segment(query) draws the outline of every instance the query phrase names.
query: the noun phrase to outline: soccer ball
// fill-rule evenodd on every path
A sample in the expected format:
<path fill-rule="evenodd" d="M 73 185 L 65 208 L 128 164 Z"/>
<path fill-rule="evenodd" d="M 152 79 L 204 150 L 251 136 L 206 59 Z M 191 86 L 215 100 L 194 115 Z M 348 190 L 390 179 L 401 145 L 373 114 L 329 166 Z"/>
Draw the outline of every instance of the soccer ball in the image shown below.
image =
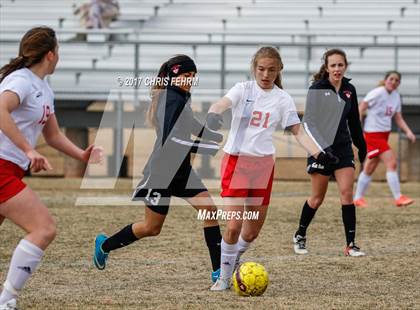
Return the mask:
<path fill-rule="evenodd" d="M 262 295 L 265 291 L 268 285 L 269 281 L 268 274 L 265 269 L 263 265 L 253 262 L 247 262 L 240 265 L 235 271 L 232 279 L 234 290 L 241 296 L 258 296 Z"/>

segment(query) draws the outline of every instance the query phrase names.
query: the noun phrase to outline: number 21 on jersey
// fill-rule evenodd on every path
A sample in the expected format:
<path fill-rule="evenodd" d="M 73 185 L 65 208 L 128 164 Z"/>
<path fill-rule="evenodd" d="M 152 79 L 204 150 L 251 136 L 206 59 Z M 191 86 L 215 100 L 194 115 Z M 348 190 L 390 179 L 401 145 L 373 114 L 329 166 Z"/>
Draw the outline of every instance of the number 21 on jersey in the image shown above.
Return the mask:
<path fill-rule="evenodd" d="M 253 111 L 252 116 L 250 123 L 251 126 L 261 127 L 262 126 L 264 128 L 268 128 L 268 125 L 270 114 L 269 112 L 264 113 L 260 111 Z"/>

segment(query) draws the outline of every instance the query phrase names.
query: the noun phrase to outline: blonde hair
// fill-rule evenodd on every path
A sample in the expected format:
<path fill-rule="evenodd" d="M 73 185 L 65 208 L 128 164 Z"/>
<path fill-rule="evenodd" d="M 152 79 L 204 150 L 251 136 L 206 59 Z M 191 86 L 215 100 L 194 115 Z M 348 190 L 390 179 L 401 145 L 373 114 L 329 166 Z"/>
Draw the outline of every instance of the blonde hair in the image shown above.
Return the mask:
<path fill-rule="evenodd" d="M 277 60 L 279 68 L 279 73 L 274 82 L 275 85 L 282 89 L 281 72 L 283 68 L 283 63 L 280 55 L 277 49 L 273 47 L 269 46 L 264 46 L 259 49 L 254 55 L 251 62 L 251 71 L 255 76 L 255 72 L 257 65 L 258 60 L 262 58 L 271 58 Z"/>
<path fill-rule="evenodd" d="M 395 74 L 397 75 L 400 81 L 401 81 L 402 75 L 401 77 L 401 73 L 395 70 L 393 70 L 386 72 L 386 73 L 383 80 L 381 80 L 378 82 L 378 86 L 385 86 L 385 82 L 388 78 L 390 75 Z"/>

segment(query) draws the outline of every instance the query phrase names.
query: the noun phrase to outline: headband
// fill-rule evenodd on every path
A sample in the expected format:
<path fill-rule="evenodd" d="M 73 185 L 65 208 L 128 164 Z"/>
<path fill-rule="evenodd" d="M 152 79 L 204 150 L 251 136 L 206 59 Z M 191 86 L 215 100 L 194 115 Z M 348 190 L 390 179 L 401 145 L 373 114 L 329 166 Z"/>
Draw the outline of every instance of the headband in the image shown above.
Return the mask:
<path fill-rule="evenodd" d="M 194 71 L 192 72 L 197 72 L 197 69 L 195 64 L 194 61 L 188 58 L 182 61 L 172 64 L 168 65 L 167 71 L 170 78 L 171 77 L 176 77 L 184 73 Z"/>

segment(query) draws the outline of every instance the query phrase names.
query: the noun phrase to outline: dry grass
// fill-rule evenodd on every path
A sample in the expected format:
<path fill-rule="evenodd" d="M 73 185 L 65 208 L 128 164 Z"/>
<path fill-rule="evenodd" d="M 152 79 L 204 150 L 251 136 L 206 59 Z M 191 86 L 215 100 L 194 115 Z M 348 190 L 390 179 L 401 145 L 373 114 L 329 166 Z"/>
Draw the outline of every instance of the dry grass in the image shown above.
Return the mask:
<path fill-rule="evenodd" d="M 186 206 L 172 208 L 160 236 L 143 240 L 111 254 L 108 267 L 105 271 L 97 271 L 90 262 L 94 236 L 99 232 L 112 233 L 127 224 L 142 218 L 144 211 L 143 207 L 124 206 L 120 207 L 104 206 L 73 206 L 77 195 L 88 195 L 87 191 L 78 190 L 80 180 L 44 179 L 29 179 L 28 183 L 36 189 L 57 219 L 59 228 L 59 236 L 49 248 L 40 268 L 28 283 L 19 300 L 20 307 L 24 309 L 228 309 L 233 308 L 256 309 L 270 309 L 287 308 L 298 309 L 420 308 L 418 289 L 420 269 L 419 263 L 420 223 L 419 184 L 403 184 L 404 193 L 416 198 L 416 203 L 408 208 L 400 209 L 393 207 L 387 186 L 383 183 L 373 183 L 368 196 L 369 209 L 358 210 L 358 243 L 369 255 L 363 258 L 345 258 L 342 254 L 344 234 L 335 183 L 331 183 L 328 197 L 308 232 L 310 255 L 301 257 L 292 254 L 291 237 L 296 228 L 302 204 L 309 190 L 309 183 L 276 183 L 267 221 L 260 236 L 245 256 L 245 260 L 255 260 L 265 265 L 269 273 L 271 282 L 265 294 L 257 298 L 245 298 L 237 296 L 232 292 L 216 293 L 208 291 L 210 283 L 210 265 L 201 227 L 194 210 Z M 0 230 L 0 281 L 4 282 L 12 250 L 23 235 L 11 222 L 5 221 Z M 104 192 L 96 191 L 92 195 L 130 194 L 129 181 L 121 181 L 117 190 Z M 50 189 L 52 182 L 55 189 Z"/>

